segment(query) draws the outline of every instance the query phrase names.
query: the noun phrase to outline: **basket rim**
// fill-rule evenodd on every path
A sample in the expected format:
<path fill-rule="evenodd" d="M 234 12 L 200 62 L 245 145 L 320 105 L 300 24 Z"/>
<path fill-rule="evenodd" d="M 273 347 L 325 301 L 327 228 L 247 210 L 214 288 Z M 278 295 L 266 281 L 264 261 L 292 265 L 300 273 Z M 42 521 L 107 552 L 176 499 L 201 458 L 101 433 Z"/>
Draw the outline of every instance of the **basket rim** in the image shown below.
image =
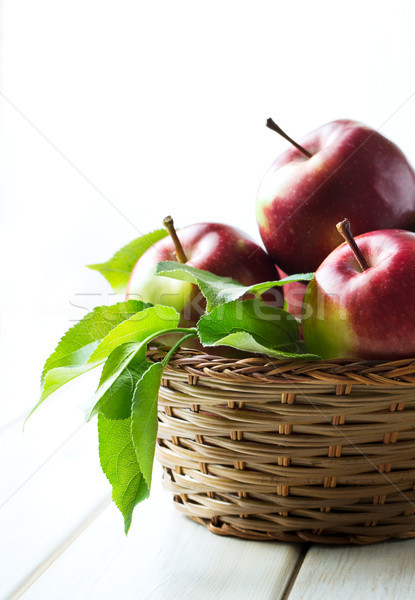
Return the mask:
<path fill-rule="evenodd" d="M 237 380 L 255 384 L 280 383 L 293 383 L 341 385 L 398 386 L 415 386 L 415 357 L 390 361 L 350 360 L 346 359 L 312 360 L 270 358 L 254 354 L 237 355 L 237 350 L 234 357 L 214 354 L 198 349 L 181 347 L 171 358 L 165 370 L 165 374 L 174 374 L 233 381 Z M 165 346 L 151 346 L 147 355 L 150 361 L 158 362 L 164 358 L 168 350 Z"/>

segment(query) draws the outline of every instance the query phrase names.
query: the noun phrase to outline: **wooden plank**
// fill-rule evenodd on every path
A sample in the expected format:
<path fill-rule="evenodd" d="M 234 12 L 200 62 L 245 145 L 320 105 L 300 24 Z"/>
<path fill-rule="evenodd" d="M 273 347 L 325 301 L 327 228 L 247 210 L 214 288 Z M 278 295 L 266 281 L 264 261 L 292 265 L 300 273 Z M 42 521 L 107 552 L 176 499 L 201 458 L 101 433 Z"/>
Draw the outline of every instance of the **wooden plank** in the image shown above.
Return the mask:
<path fill-rule="evenodd" d="M 96 424 L 91 423 L 78 431 L 67 444 L 66 444 L 0 508 L 0 552 L 2 567 L 2 574 L 0 578 L 0 597 L 14 597 L 47 566 L 51 559 L 64 549 L 70 539 L 74 539 L 109 496 L 108 482 L 100 470 L 97 453 Z M 7 454 L 1 459 L 13 462 L 13 455 Z"/>
<path fill-rule="evenodd" d="M 415 582 L 415 540 L 403 540 L 394 542 L 386 542 L 368 546 L 356 547 L 338 547 L 314 546 L 308 552 L 289 595 L 289 600 L 364 600 L 390 600 L 395 598 L 401 600 L 409 600 L 414 598 Z"/>
<path fill-rule="evenodd" d="M 136 509 L 132 528 L 128 537 L 124 537 L 121 518 L 112 504 L 23 595 L 24 600 L 43 600 L 47 597 L 72 600 L 88 598 L 113 599 L 181 600 L 250 599 L 281 599 L 300 552 L 300 546 L 273 542 L 255 542 L 215 536 L 200 525 L 186 518 L 174 508 L 170 495 L 160 489 L 159 467 L 154 478 L 152 497 Z"/>
<path fill-rule="evenodd" d="M 65 393 L 57 394 L 57 398 L 52 398 L 49 405 L 41 408 L 28 422 L 23 430 L 24 419 L 26 415 L 22 415 L 0 431 L 0 456 L 9 458 L 0 462 L 0 509 L 5 501 L 22 485 L 40 469 L 85 423 L 84 414 L 74 404 L 71 390 L 65 390 Z M 86 391 L 83 385 L 82 392 Z"/>

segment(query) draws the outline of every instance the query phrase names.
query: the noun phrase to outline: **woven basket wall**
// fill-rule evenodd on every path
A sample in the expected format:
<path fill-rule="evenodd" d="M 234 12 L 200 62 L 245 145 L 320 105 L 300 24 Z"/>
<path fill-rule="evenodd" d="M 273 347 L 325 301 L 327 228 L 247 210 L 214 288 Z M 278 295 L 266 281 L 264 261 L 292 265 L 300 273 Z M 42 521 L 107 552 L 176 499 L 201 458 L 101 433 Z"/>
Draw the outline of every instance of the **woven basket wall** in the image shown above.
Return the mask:
<path fill-rule="evenodd" d="M 157 454 L 164 470 L 164 486 L 172 492 L 178 508 L 191 518 L 205 525 L 214 533 L 261 540 L 275 539 L 293 542 L 352 543 L 362 544 L 380 541 L 393 537 L 403 538 L 415 536 L 415 359 L 378 364 L 364 362 L 330 361 L 307 362 L 277 361 L 256 357 L 245 359 L 228 359 L 183 349 L 175 355 L 165 372 L 159 397 L 159 428 Z M 159 360 L 163 355 L 160 350 L 152 350 L 152 360 Z"/>

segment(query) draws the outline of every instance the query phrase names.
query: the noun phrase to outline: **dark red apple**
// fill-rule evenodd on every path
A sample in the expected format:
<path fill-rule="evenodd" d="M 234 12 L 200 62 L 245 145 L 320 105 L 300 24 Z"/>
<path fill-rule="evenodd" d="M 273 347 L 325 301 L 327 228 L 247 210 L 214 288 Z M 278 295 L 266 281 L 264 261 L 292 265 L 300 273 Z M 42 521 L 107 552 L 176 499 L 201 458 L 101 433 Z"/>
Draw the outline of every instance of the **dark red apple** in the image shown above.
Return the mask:
<path fill-rule="evenodd" d="M 140 257 L 131 274 L 126 293 L 126 298 L 140 299 L 147 302 L 172 306 L 182 314 L 182 323 L 195 323 L 204 311 L 205 305 L 204 299 L 195 285 L 167 277 L 155 276 L 157 262 L 178 260 L 194 267 L 211 272 L 217 275 L 232 278 L 245 285 L 249 285 L 266 281 L 274 281 L 279 279 L 277 271 L 267 253 L 260 247 L 244 232 L 228 225 L 216 223 L 200 223 L 185 227 L 177 232 L 169 227 L 171 235 L 158 241 Z M 277 288 L 262 296 L 267 301 L 273 300 L 277 306 L 282 306 L 282 288 Z M 175 235 L 179 238 L 174 240 Z"/>
<path fill-rule="evenodd" d="M 356 235 L 375 230 L 394 228 L 415 230 L 415 173 L 400 149 L 381 134 L 362 124 L 349 120 L 339 120 L 324 125 L 300 140 L 301 144 L 291 147 L 275 160 L 261 182 L 257 199 L 257 218 L 263 243 L 275 263 L 288 274 L 315 271 L 327 255 L 340 244 L 334 225 L 347 215 Z M 267 125 L 292 140 L 269 119 Z"/>
<path fill-rule="evenodd" d="M 334 250 L 316 271 L 315 277 L 308 285 L 303 304 L 302 330 L 308 350 L 325 358 L 338 358 L 388 360 L 415 357 L 415 233 L 401 230 L 383 230 L 370 232 L 359 236 L 354 240 L 350 234 L 351 247 L 346 243 Z M 347 233 L 347 219 L 340 226 L 346 229 L 345 238 Z M 358 245 L 353 249 L 353 241 Z"/>

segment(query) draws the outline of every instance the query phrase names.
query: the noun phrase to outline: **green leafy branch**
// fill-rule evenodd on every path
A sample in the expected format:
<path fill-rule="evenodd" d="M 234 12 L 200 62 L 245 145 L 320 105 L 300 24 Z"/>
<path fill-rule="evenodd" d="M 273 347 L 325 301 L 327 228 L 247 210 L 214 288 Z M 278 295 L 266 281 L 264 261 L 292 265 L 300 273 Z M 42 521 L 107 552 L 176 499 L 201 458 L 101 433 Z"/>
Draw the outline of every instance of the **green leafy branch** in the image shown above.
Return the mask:
<path fill-rule="evenodd" d="M 157 273 L 161 276 L 174 278 L 198 285 L 207 301 L 207 312 L 200 319 L 196 327 L 179 327 L 180 316 L 173 307 L 148 304 L 134 300 L 96 308 L 66 333 L 46 362 L 42 373 L 40 398 L 33 411 L 47 398 L 61 387 L 87 371 L 101 365 L 102 369 L 97 389 L 85 408 L 86 419 L 98 414 L 98 435 L 100 464 L 112 487 L 114 500 L 124 517 L 125 531 L 129 531 L 134 507 L 149 495 L 157 434 L 157 406 L 159 390 L 164 369 L 179 346 L 195 336 L 205 347 L 230 346 L 239 350 L 262 354 L 275 359 L 284 358 L 308 360 L 319 357 L 307 353 L 300 339 L 298 323 L 287 311 L 269 305 L 261 300 L 261 294 L 270 288 L 294 281 L 310 281 L 312 274 L 292 276 L 284 280 L 245 286 L 236 281 L 199 270 L 184 264 L 165 262 L 158 265 Z M 157 240 L 166 235 L 163 230 L 133 241 L 105 264 L 91 266 L 103 274 L 118 292 L 122 290 L 138 257 Z M 161 362 L 150 362 L 147 357 L 148 345 L 166 334 L 178 336 L 176 340 Z M 255 297 L 243 299 L 248 294 Z"/>

